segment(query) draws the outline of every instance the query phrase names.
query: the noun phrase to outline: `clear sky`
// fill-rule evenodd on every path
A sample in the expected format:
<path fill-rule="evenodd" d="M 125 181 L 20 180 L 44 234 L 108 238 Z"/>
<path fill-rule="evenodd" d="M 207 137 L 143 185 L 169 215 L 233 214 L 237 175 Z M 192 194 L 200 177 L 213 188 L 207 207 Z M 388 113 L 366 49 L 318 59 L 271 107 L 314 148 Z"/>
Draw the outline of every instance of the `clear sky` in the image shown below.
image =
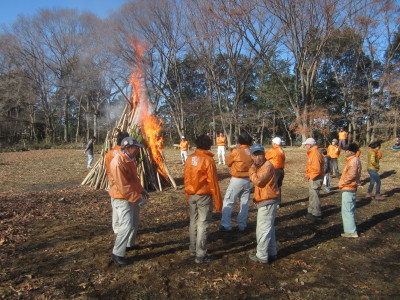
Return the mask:
<path fill-rule="evenodd" d="M 15 22 L 18 15 L 23 14 L 23 15 L 32 16 L 36 14 L 41 9 L 65 8 L 72 9 L 76 9 L 80 12 L 90 11 L 102 18 L 107 17 L 110 12 L 118 9 L 124 3 L 129 1 L 127 0 L 0 0 L 0 24 L 5 24 L 9 25 Z"/>

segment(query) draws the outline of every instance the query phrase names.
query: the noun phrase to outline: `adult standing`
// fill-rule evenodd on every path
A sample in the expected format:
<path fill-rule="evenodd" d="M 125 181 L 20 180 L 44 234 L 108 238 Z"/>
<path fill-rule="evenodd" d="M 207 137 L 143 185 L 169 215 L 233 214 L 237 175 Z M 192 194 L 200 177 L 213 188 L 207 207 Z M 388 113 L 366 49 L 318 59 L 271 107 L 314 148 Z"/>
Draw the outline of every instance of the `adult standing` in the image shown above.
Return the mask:
<path fill-rule="evenodd" d="M 372 192 L 376 182 L 376 187 L 375 200 L 386 200 L 385 196 L 380 194 L 381 182 L 380 177 L 378 172 L 380 168 L 380 164 L 379 163 L 382 156 L 382 152 L 380 151 L 381 147 L 381 141 L 373 141 L 369 146 L 370 148 L 368 154 L 368 158 L 367 171 L 370 176 L 370 182 L 366 196 L 367 197 L 373 197 Z"/>
<path fill-rule="evenodd" d="M 281 146 L 282 142 L 282 140 L 278 137 L 276 137 L 272 139 L 272 144 L 273 148 L 269 149 L 266 153 L 265 155 L 266 159 L 270 161 L 271 162 L 275 169 L 275 175 L 280 193 L 279 198 L 279 202 L 281 202 L 281 187 L 283 183 L 284 176 L 284 172 L 285 160 L 286 159 L 285 154 Z"/>
<path fill-rule="evenodd" d="M 216 166 L 213 158 L 214 154 L 209 151 L 213 141 L 206 135 L 202 135 L 197 138 L 195 143 L 197 147 L 194 153 L 189 156 L 185 164 L 184 173 L 184 183 L 186 200 L 188 201 L 190 213 L 190 224 L 189 228 L 190 244 L 189 246 L 190 254 L 195 257 L 195 263 L 202 263 L 210 260 L 206 256 L 207 251 L 206 246 L 208 231 L 211 220 L 212 200 L 216 211 L 220 213 L 222 206 L 222 199 L 218 182 Z"/>
<path fill-rule="evenodd" d="M 340 148 L 344 148 L 346 146 L 346 142 L 348 135 L 348 133 L 342 128 L 340 128 L 340 130 L 338 134 L 339 142 L 339 144 L 338 144 Z"/>
<path fill-rule="evenodd" d="M 251 188 L 249 176 L 249 169 L 253 162 L 251 157 L 250 146 L 252 143 L 252 138 L 245 132 L 241 132 L 238 138 L 239 146 L 232 151 L 226 158 L 226 162 L 230 169 L 231 179 L 224 198 L 223 203 L 221 225 L 219 229 L 221 231 L 232 231 L 231 218 L 234 203 L 238 199 L 240 199 L 240 209 L 237 218 L 238 231 L 244 231 L 247 226 L 247 221 L 249 201 Z"/>
<path fill-rule="evenodd" d="M 338 140 L 337 139 L 333 139 L 331 145 L 328 146 L 327 151 L 327 155 L 331 157 L 331 166 L 330 173 L 332 176 L 332 178 L 338 177 L 340 176 L 338 166 L 338 158 L 341 152 L 341 149 L 338 144 Z"/>
<path fill-rule="evenodd" d="M 137 220 L 139 213 L 139 204 L 142 200 L 142 194 L 145 193 L 140 183 L 135 162 L 135 157 L 139 150 L 143 145 L 131 137 L 127 137 L 122 140 L 121 147 L 117 152 L 110 165 L 109 174 L 109 178 L 110 188 L 109 193 L 112 198 L 112 207 L 118 217 L 119 223 L 117 230 L 116 237 L 112 253 L 112 258 L 115 263 L 121 266 L 125 266 L 128 262 L 124 257 L 134 232 L 137 231 Z"/>
<path fill-rule="evenodd" d="M 309 201 L 307 218 L 314 220 L 320 219 L 322 215 L 321 212 L 321 207 L 320 203 L 319 194 L 323 181 L 324 173 L 323 168 L 324 164 L 323 157 L 319 150 L 317 145 L 315 139 L 309 138 L 302 144 L 306 146 L 307 152 L 306 177 L 309 181 Z"/>
<path fill-rule="evenodd" d="M 257 245 L 257 249 L 256 253 L 252 253 L 248 256 L 251 260 L 262 263 L 266 263 L 271 262 L 277 258 L 277 250 L 275 228 L 274 224 L 279 202 L 279 188 L 278 188 L 275 176 L 275 171 L 272 163 L 266 160 L 263 146 L 259 144 L 256 144 L 251 147 L 251 151 L 253 163 L 249 170 L 249 176 L 255 187 L 254 194 L 254 202 L 258 210 L 257 217 L 256 233 Z"/>
<path fill-rule="evenodd" d="M 342 237 L 357 238 L 358 236 L 355 219 L 356 198 L 356 194 L 357 188 L 360 183 L 361 171 L 361 163 L 360 159 L 356 155 L 357 151 L 359 150 L 359 146 L 354 143 L 350 143 L 345 152 L 346 164 L 339 182 L 339 187 L 342 192 L 342 205 L 341 209 L 344 232 L 341 235 Z"/>
<path fill-rule="evenodd" d="M 105 158 L 105 163 L 106 175 L 110 186 L 110 167 L 112 159 L 117 155 L 118 151 L 121 147 L 122 140 L 130 135 L 126 132 L 121 132 L 121 130 L 117 130 L 117 132 L 114 138 L 115 138 L 116 146 L 111 149 L 106 153 Z M 118 215 L 116 209 L 112 209 L 112 227 L 115 234 L 117 234 L 119 223 Z M 136 236 L 136 230 L 130 239 L 128 243 L 128 248 L 130 244 L 132 246 L 135 244 Z M 113 198 L 111 198 L 111 204 L 113 207 Z M 135 220 L 139 221 L 139 218 L 135 218 Z"/>
<path fill-rule="evenodd" d="M 225 164 L 225 156 L 226 138 L 222 132 L 221 132 L 217 138 L 217 148 L 218 164 Z"/>
<path fill-rule="evenodd" d="M 185 138 L 184 136 L 181 136 L 180 148 L 181 154 L 181 158 L 182 164 L 185 164 L 186 159 L 187 161 L 188 155 L 189 143 Z"/>
<path fill-rule="evenodd" d="M 84 151 L 85 154 L 87 154 L 88 161 L 87 163 L 87 167 L 88 169 L 92 168 L 92 164 L 94 157 L 94 142 L 96 141 L 96 137 L 94 135 L 88 142 L 85 150 Z"/>

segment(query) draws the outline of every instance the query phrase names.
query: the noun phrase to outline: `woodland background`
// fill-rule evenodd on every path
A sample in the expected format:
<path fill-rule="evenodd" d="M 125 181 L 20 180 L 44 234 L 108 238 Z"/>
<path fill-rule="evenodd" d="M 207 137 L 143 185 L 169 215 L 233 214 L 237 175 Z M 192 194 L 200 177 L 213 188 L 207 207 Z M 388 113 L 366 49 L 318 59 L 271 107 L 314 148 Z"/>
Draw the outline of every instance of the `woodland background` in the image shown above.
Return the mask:
<path fill-rule="evenodd" d="M 79 13 L 74 10 L 42 10 L 33 16 L 20 16 L 14 24 L 3 26 L 0 31 L 0 147 L 38 148 L 67 143 L 85 143 L 92 134 L 101 142 L 120 116 L 123 106 L 131 95 L 129 80 L 136 61 L 136 54 L 132 43 L 139 40 L 146 48 L 147 75 L 146 80 L 155 115 L 163 120 L 163 133 L 166 145 L 176 143 L 183 134 L 191 141 L 199 134 L 210 132 L 214 137 L 221 131 L 227 136 L 229 145 L 234 143 L 240 130 L 247 130 L 259 143 L 268 143 L 273 136 L 281 136 L 288 145 L 296 145 L 309 136 L 315 136 L 321 143 L 328 142 L 342 126 L 350 133 L 349 140 L 358 142 L 364 145 L 375 139 L 390 139 L 399 134 L 399 97 L 400 53 L 399 6 L 396 1 L 344 0 L 179 0 L 129 1 L 106 19 L 101 19 L 90 13 Z"/>

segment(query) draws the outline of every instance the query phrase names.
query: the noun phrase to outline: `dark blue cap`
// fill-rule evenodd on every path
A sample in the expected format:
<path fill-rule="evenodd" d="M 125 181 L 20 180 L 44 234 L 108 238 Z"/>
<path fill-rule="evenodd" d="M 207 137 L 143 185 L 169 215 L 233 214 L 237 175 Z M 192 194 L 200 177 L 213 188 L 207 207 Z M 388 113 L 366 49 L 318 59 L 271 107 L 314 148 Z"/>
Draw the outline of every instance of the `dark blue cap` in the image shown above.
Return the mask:
<path fill-rule="evenodd" d="M 260 151 L 264 152 L 264 147 L 260 144 L 255 144 L 251 146 L 251 153 L 253 154 L 255 152 Z"/>
<path fill-rule="evenodd" d="M 141 144 L 135 139 L 131 137 L 126 137 L 122 140 L 121 145 L 121 147 L 124 148 L 132 146 L 141 147 L 143 147 L 143 145 Z"/>

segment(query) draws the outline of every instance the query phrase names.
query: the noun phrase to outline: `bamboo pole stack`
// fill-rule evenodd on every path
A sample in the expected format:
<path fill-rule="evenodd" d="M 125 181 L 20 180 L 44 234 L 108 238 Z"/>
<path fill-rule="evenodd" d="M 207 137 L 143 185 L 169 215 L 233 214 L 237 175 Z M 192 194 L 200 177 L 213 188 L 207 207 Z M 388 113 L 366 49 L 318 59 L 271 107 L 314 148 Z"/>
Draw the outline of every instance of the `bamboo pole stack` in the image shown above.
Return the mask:
<path fill-rule="evenodd" d="M 139 154 L 140 158 L 137 162 L 138 172 L 139 178 L 142 185 L 145 189 L 149 191 L 153 190 L 160 191 L 164 188 L 172 185 L 175 189 L 177 188 L 176 184 L 167 167 L 164 161 L 163 166 L 166 172 L 167 176 L 164 176 L 157 172 L 158 167 L 155 163 L 149 150 L 146 144 L 146 140 L 142 135 L 140 129 L 133 122 L 136 109 L 132 108 L 130 104 L 126 104 L 119 120 L 113 130 L 107 134 L 100 157 L 80 185 L 87 185 L 99 189 L 107 190 L 109 187 L 106 176 L 105 161 L 105 157 L 106 153 L 116 146 L 116 141 L 115 137 L 119 128 L 122 132 L 127 131 L 129 135 L 139 140 L 145 147 L 141 148 Z"/>

